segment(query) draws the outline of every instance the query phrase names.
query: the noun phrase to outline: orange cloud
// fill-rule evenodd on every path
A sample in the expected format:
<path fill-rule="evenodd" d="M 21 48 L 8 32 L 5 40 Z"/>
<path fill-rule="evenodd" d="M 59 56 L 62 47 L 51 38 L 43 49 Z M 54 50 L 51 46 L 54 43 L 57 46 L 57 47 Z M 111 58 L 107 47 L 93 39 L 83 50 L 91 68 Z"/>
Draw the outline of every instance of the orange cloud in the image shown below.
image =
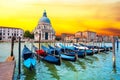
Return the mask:
<path fill-rule="evenodd" d="M 120 29 L 114 28 L 104 28 L 100 30 L 103 30 L 101 31 L 107 34 L 108 35 L 119 35 L 120 37 Z"/>

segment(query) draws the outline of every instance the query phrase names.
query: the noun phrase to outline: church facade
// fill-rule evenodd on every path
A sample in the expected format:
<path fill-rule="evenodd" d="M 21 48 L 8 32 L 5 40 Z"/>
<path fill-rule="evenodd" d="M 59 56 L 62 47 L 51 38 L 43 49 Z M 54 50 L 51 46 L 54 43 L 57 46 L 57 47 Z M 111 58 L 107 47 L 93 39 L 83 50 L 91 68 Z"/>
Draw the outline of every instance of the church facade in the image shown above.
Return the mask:
<path fill-rule="evenodd" d="M 55 31 L 52 26 L 50 20 L 47 16 L 46 10 L 45 12 L 44 10 L 42 18 L 39 20 L 37 27 L 36 26 L 33 32 L 34 32 L 34 39 L 35 41 L 39 41 L 40 38 L 40 41 L 47 42 L 51 42 L 55 40 Z"/>

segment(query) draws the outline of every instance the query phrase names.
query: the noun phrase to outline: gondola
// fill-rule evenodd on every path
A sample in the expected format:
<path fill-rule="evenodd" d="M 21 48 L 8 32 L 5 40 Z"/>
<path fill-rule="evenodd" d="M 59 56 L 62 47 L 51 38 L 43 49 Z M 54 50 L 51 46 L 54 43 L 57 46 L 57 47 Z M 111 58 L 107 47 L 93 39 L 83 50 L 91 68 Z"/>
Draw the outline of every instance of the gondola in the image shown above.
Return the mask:
<path fill-rule="evenodd" d="M 54 55 L 47 54 L 44 50 L 40 49 L 42 50 L 40 50 L 36 47 L 33 45 L 33 49 L 34 49 L 36 53 L 40 58 L 41 59 L 47 62 L 58 65 L 61 65 L 61 60 L 59 54 L 57 59 Z"/>
<path fill-rule="evenodd" d="M 70 56 L 61 52 L 59 48 L 53 49 L 55 48 L 48 48 L 42 45 L 42 49 L 46 51 L 47 53 L 52 55 L 56 55 L 57 58 L 57 55 L 60 55 L 63 60 L 66 60 L 75 62 L 77 60 L 77 56 L 76 55 L 74 56 Z"/>
<path fill-rule="evenodd" d="M 81 52 L 83 52 L 87 55 L 93 55 L 94 53 L 94 51 L 89 49 L 88 47 L 81 45 L 82 46 L 75 44 L 73 44 L 77 51 L 78 50 Z M 81 49 L 81 47 L 82 47 L 82 48 Z"/>
<path fill-rule="evenodd" d="M 68 55 L 72 55 L 72 56 L 76 54 L 78 55 L 78 57 L 84 58 L 85 56 L 85 52 L 81 51 L 73 46 L 65 46 L 62 44 L 58 44 L 61 46 L 61 50 L 62 52 L 66 52 L 67 50 Z"/>
<path fill-rule="evenodd" d="M 31 52 L 25 44 L 24 47 L 22 51 L 23 64 L 25 67 L 31 70 L 32 69 L 34 69 L 36 62 L 35 58 L 34 60 L 34 56 L 32 52 L 32 50 Z"/>

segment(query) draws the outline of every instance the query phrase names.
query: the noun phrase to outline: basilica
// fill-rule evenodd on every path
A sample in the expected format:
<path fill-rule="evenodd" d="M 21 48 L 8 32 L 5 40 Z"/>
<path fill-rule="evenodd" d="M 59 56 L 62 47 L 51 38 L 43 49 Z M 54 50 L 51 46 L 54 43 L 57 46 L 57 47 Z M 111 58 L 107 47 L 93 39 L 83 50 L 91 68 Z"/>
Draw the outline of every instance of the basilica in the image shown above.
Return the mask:
<path fill-rule="evenodd" d="M 39 41 L 40 38 L 40 41 L 45 42 L 51 42 L 55 40 L 55 31 L 52 26 L 50 20 L 47 16 L 47 14 L 45 10 L 44 10 L 42 18 L 39 20 L 38 24 L 35 28 L 33 32 L 34 32 L 34 39 L 35 41 Z"/>

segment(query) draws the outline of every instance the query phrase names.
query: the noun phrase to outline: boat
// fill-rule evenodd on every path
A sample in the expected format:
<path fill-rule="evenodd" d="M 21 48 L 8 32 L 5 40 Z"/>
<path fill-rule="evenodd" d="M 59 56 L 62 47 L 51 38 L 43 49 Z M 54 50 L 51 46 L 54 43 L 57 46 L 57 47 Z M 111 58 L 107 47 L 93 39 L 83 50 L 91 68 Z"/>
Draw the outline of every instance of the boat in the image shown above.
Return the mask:
<path fill-rule="evenodd" d="M 40 58 L 41 59 L 47 62 L 58 65 L 61 65 L 61 59 L 59 55 L 58 54 L 58 58 L 57 58 L 53 55 L 47 54 L 44 50 L 40 49 L 39 49 L 33 45 L 33 49 L 34 49 L 36 53 Z"/>
<path fill-rule="evenodd" d="M 44 56 L 48 55 L 41 49 L 39 49 L 34 45 L 32 45 L 32 47 L 34 51 L 37 55 Z"/>
<path fill-rule="evenodd" d="M 99 48 L 104 50 L 102 51 L 108 51 L 112 50 L 112 47 L 104 46 L 103 46 Z"/>
<path fill-rule="evenodd" d="M 109 51 L 109 47 L 103 46 L 102 47 L 96 46 L 89 46 L 81 44 L 79 45 L 85 46 L 89 49 L 92 50 L 93 48 L 94 53 L 102 52 L 107 51 Z"/>
<path fill-rule="evenodd" d="M 60 55 L 63 60 L 71 61 L 75 62 L 76 61 L 78 56 L 75 54 L 73 55 L 75 56 L 71 56 L 66 53 L 62 53 L 60 49 L 59 48 L 55 48 L 51 46 L 51 47 L 48 48 L 42 45 L 43 50 L 47 50 L 48 54 L 51 53 L 49 54 Z M 50 45 L 49 44 L 49 46 L 50 46 Z"/>
<path fill-rule="evenodd" d="M 25 44 L 24 47 L 22 51 L 23 64 L 25 67 L 31 70 L 34 69 L 34 68 L 36 64 L 36 59 L 35 61 L 34 56 L 32 52 L 32 50 L 31 52 Z"/>
<path fill-rule="evenodd" d="M 105 51 L 105 47 L 92 46 L 85 46 L 88 47 L 91 51 L 92 49 L 96 52 L 93 53 L 104 52 Z"/>
<path fill-rule="evenodd" d="M 89 49 L 89 48 L 82 44 L 78 45 L 79 44 L 73 44 L 73 46 L 77 49 L 82 50 L 84 50 L 87 49 L 85 50 Z"/>
<path fill-rule="evenodd" d="M 62 53 L 63 52 L 67 52 L 68 54 L 66 55 L 74 56 L 75 54 L 79 55 L 77 56 L 83 58 L 85 57 L 85 52 L 81 51 L 73 46 L 69 45 L 71 46 L 64 46 L 63 44 L 59 44 L 61 48 Z"/>
<path fill-rule="evenodd" d="M 78 49 L 80 52 L 84 52 L 86 56 L 87 55 L 93 55 L 94 53 L 94 51 L 89 49 L 88 47 L 80 44 L 81 45 L 73 44 L 77 51 Z"/>

